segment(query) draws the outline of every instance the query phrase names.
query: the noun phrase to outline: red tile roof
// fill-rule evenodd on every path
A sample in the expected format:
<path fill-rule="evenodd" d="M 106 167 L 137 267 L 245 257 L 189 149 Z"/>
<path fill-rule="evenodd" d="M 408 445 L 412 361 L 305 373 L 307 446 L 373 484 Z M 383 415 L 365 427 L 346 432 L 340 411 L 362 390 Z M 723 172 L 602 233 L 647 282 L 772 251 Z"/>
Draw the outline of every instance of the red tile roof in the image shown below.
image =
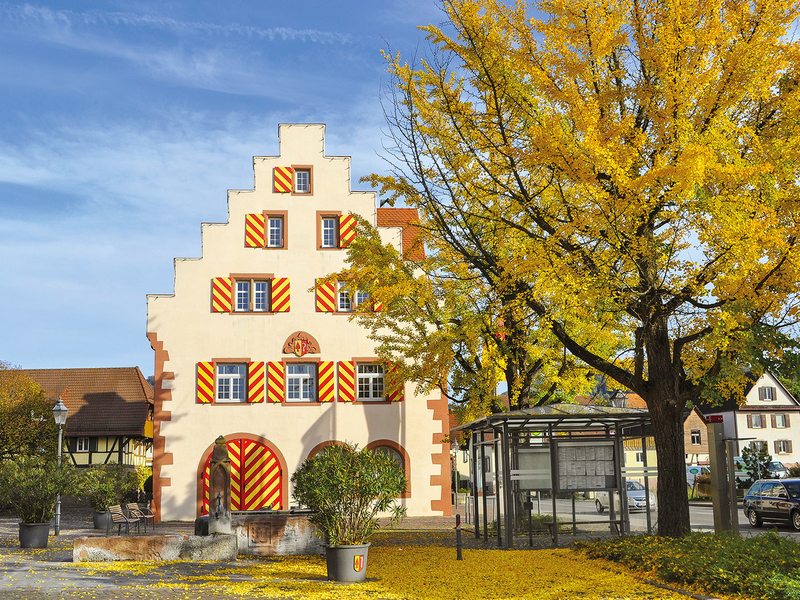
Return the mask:
<path fill-rule="evenodd" d="M 402 252 L 405 259 L 410 260 L 421 260 L 425 258 L 425 251 L 420 236 L 419 226 L 416 224 L 419 220 L 417 209 L 411 208 L 377 208 L 377 223 L 378 227 L 402 227 Z"/>
<path fill-rule="evenodd" d="M 38 369 L 22 370 L 42 387 L 48 398 L 55 402 L 59 395 L 69 410 L 66 425 L 66 436 L 143 435 L 150 405 L 153 401 L 153 390 L 137 366 L 124 368 L 50 369 Z"/>

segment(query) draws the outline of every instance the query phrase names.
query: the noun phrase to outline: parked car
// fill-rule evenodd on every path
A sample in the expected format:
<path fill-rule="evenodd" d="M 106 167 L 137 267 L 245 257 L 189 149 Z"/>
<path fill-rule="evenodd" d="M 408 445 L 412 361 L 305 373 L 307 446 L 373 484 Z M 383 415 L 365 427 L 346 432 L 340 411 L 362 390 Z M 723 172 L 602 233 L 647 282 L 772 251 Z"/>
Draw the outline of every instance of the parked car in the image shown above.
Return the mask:
<path fill-rule="evenodd" d="M 750 487 L 743 499 L 743 510 L 750 524 L 754 527 L 760 527 L 764 521 L 787 521 L 796 530 L 800 531 L 800 478 L 787 478 L 783 479 L 771 479 L 759 480 Z"/>
<path fill-rule="evenodd" d="M 771 477 L 782 479 L 789 477 L 789 473 L 788 469 L 782 462 L 778 461 L 771 461 L 769 469 Z"/>
<path fill-rule="evenodd" d="M 629 511 L 641 510 L 643 511 L 647 509 L 645 490 L 644 486 L 640 483 L 636 481 L 626 481 L 626 493 L 628 501 L 628 507 Z M 609 492 L 605 491 L 598 491 L 596 497 L 596 507 L 598 514 L 609 508 Z M 656 498 L 652 490 L 649 494 L 650 510 L 652 511 L 656 510 Z M 614 506 L 616 511 L 620 511 L 620 495 L 615 493 L 614 496 Z"/>
<path fill-rule="evenodd" d="M 771 461 L 769 465 L 769 477 L 781 479 L 788 477 L 789 473 L 787 468 L 781 461 Z M 742 458 L 737 456 L 734 459 L 736 466 L 736 477 L 743 479 L 750 476 L 746 470 L 747 467 Z"/>

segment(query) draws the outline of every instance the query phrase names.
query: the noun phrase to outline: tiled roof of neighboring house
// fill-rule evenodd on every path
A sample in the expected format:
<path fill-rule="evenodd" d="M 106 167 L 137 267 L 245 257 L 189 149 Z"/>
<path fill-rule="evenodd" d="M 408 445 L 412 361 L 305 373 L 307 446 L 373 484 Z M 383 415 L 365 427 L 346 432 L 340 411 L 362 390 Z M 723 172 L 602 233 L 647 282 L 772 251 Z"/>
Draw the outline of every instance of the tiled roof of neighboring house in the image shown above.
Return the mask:
<path fill-rule="evenodd" d="M 632 392 L 623 392 L 627 398 L 627 402 L 626 407 L 631 408 L 639 408 L 646 409 L 647 405 L 642 397 Z M 596 398 L 589 395 L 579 395 L 575 397 L 575 402 L 581 405 L 587 406 L 596 405 Z"/>
<path fill-rule="evenodd" d="M 403 257 L 408 260 L 422 260 L 425 256 L 424 246 L 421 242 L 420 234 L 418 225 L 412 224 L 420 219 L 419 218 L 417 209 L 411 208 L 377 208 L 377 223 L 378 227 L 402 227 L 402 249 Z"/>
<path fill-rule="evenodd" d="M 66 436 L 143 435 L 150 405 L 153 401 L 153 390 L 137 366 L 122 368 L 50 369 L 38 369 L 22 370 L 41 386 L 48 397 L 54 401 L 60 396 L 69 410 L 66 425 Z"/>
<path fill-rule="evenodd" d="M 626 392 L 627 400 L 629 408 L 647 408 L 646 403 L 642 397 L 635 393 L 631 392 Z"/>

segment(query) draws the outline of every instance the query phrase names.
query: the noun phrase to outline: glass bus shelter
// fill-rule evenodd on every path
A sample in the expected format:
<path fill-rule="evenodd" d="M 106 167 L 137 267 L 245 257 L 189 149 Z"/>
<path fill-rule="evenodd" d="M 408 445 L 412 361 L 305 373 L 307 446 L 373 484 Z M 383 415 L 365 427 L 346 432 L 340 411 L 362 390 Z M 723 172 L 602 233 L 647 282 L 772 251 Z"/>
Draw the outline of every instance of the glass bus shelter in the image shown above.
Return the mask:
<path fill-rule="evenodd" d="M 630 533 L 630 520 L 626 480 L 634 477 L 644 481 L 647 530 L 652 533 L 650 478 L 656 476 L 656 468 L 648 467 L 646 438 L 650 433 L 650 416 L 646 409 L 556 404 L 490 415 L 455 428 L 469 438 L 470 467 L 472 486 L 471 500 L 476 537 L 497 536 L 498 547 L 513 548 L 515 536 L 523 537 L 531 526 L 533 502 L 540 508 L 543 499 L 552 503 L 552 522 L 560 525 L 548 527 L 554 545 L 558 545 L 559 528 L 571 527 L 574 533 L 579 525 L 607 523 L 611 533 Z M 606 492 L 608 500 L 608 518 L 600 520 L 576 520 L 574 495 L 581 492 Z M 625 468 L 625 439 L 637 445 L 640 439 L 643 466 Z M 561 517 L 557 505 L 558 496 L 572 499 L 571 520 L 562 500 Z"/>

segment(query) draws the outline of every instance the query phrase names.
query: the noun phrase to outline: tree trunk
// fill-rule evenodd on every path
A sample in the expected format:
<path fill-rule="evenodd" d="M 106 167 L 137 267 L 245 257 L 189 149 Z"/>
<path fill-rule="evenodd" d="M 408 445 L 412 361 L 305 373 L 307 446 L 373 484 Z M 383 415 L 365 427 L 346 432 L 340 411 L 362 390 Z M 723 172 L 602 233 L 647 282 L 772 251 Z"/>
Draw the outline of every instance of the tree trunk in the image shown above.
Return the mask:
<path fill-rule="evenodd" d="M 648 383 L 644 398 L 650 412 L 657 458 L 658 477 L 657 492 L 658 516 L 658 534 L 663 536 L 680 537 L 690 533 L 690 523 L 685 464 L 685 443 L 683 429 L 683 410 L 685 402 L 678 398 L 679 381 L 673 366 L 666 317 L 658 320 L 645 332 L 648 360 Z"/>
<path fill-rule="evenodd" d="M 662 399 L 657 399 L 648 402 L 656 447 L 658 474 L 657 496 L 658 512 L 658 535 L 677 537 L 688 534 L 690 530 L 689 509 L 686 481 L 684 441 L 682 411 L 668 404 Z"/>

